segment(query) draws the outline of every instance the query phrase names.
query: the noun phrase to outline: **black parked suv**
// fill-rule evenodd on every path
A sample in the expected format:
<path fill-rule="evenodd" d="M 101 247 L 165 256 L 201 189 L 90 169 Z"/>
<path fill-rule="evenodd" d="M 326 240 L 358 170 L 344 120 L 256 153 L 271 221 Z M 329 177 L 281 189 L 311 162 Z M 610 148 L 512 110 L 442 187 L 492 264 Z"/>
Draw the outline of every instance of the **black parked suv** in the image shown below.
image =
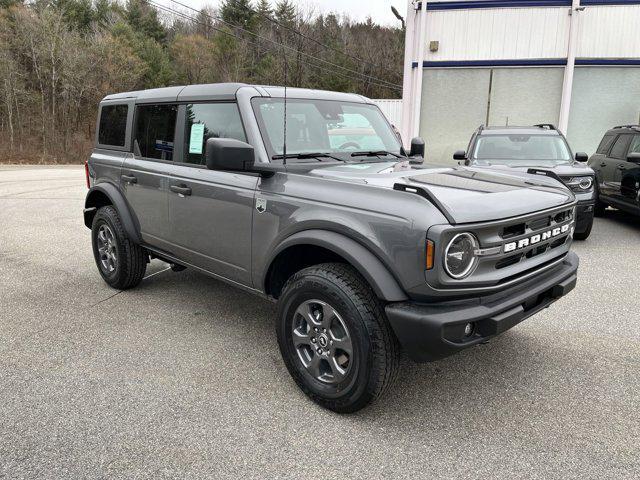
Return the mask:
<path fill-rule="evenodd" d="M 480 126 L 473 134 L 466 151 L 455 151 L 453 158 L 475 167 L 482 167 L 511 172 L 520 170 L 527 173 L 547 175 L 562 182 L 572 190 L 578 200 L 574 238 L 580 240 L 585 240 L 590 234 L 592 228 L 596 196 L 594 186 L 594 171 L 586 164 L 588 157 L 586 153 L 578 152 L 573 156 L 570 148 L 563 134 L 550 124 L 539 124 L 534 126 L 492 127 Z"/>
<path fill-rule="evenodd" d="M 611 206 L 640 216 L 640 125 L 625 125 L 617 126 L 606 132 L 598 147 L 596 152 L 589 160 L 588 164 L 595 171 L 597 180 L 597 201 L 595 209 L 596 216 L 603 214 L 606 207 Z"/>

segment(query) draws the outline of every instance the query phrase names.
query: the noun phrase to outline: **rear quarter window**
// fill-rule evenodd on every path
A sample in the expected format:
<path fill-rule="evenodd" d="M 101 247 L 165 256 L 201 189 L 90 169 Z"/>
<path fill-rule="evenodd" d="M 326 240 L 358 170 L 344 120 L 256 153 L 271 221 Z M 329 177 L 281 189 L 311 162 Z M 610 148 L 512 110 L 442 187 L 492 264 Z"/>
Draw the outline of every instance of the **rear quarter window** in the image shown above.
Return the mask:
<path fill-rule="evenodd" d="M 605 154 L 607 153 L 615 138 L 615 135 L 611 134 L 608 134 L 603 137 L 596 151 L 597 154 Z"/>
<path fill-rule="evenodd" d="M 126 128 L 128 112 L 128 105 L 124 104 L 118 105 L 106 105 L 101 108 L 98 137 L 98 142 L 100 145 L 120 147 L 125 147 Z"/>

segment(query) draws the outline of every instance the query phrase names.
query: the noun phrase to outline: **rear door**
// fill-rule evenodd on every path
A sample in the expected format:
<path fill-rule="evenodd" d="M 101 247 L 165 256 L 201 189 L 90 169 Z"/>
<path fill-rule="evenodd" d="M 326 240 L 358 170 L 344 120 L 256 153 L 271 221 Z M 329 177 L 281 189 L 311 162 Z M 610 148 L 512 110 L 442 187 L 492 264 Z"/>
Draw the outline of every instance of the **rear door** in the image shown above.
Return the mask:
<path fill-rule="evenodd" d="M 181 104 L 179 114 L 179 138 L 182 162 L 176 163 L 169 181 L 169 213 L 172 249 L 186 262 L 244 285 L 251 285 L 251 230 L 255 191 L 260 177 L 252 174 L 209 170 L 205 164 L 205 143 L 208 138 L 233 138 L 246 142 L 245 133 L 236 103 L 229 102 Z"/>
<path fill-rule="evenodd" d="M 168 194 L 169 175 L 173 166 L 174 154 L 174 142 L 178 105 L 166 104 L 155 105 L 137 105 L 134 118 L 133 139 L 133 155 L 124 162 L 121 177 L 121 186 L 138 222 L 143 242 L 167 251 L 169 233 Z"/>
<path fill-rule="evenodd" d="M 615 199 L 634 207 L 639 207 L 640 179 L 640 164 L 628 161 L 627 156 L 632 153 L 640 153 L 640 134 L 635 134 L 632 139 L 628 151 L 623 160 L 618 161 L 616 169 L 616 182 L 619 186 L 619 190 Z"/>
<path fill-rule="evenodd" d="M 620 134 L 616 139 L 613 144 L 608 155 L 603 163 L 604 165 L 601 170 L 602 177 L 601 192 L 604 195 L 615 198 L 620 196 L 620 178 L 618 174 L 619 164 L 626 162 L 626 156 L 632 136 L 631 134 Z"/>
<path fill-rule="evenodd" d="M 608 153 L 617 137 L 617 134 L 606 133 L 600 142 L 595 153 L 589 158 L 588 165 L 594 170 L 599 188 L 601 192 L 603 188 L 603 172 L 607 165 L 606 161 Z"/>

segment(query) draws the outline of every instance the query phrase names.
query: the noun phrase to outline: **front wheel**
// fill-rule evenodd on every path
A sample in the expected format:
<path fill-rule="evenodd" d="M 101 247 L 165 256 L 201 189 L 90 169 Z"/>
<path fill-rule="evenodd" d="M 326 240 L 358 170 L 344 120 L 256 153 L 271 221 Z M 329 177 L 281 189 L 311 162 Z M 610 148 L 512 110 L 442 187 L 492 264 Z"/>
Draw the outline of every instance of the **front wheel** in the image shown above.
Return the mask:
<path fill-rule="evenodd" d="M 573 238 L 577 240 L 586 240 L 590 235 L 593 225 L 593 217 L 592 217 L 586 229 L 582 232 L 578 232 L 574 233 L 574 237 Z"/>
<path fill-rule="evenodd" d="M 606 211 L 607 205 L 600 200 L 600 198 L 599 191 L 596 191 L 596 199 L 594 207 L 594 216 L 597 217 L 602 217 L 605 215 Z"/>
<path fill-rule="evenodd" d="M 279 300 L 277 327 L 278 343 L 287 368 L 298 386 L 314 401 L 324 407 L 340 413 L 356 412 L 381 396 L 393 381 L 398 371 L 399 351 L 398 342 L 385 317 L 383 306 L 364 279 L 351 267 L 341 264 L 322 264 L 304 269 L 292 276 L 287 283 Z"/>

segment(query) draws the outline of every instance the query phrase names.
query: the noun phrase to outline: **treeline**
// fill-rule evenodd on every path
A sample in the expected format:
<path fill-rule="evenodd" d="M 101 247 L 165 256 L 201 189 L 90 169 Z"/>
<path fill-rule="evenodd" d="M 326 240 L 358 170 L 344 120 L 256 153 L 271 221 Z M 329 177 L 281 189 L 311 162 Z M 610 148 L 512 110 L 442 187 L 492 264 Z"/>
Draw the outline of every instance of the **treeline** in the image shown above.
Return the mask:
<path fill-rule="evenodd" d="M 218 9 L 193 10 L 185 0 L 167 5 L 150 0 L 0 0 L 0 162 L 61 163 L 84 161 L 91 147 L 95 128 L 96 107 L 101 98 L 109 93 L 173 85 L 232 81 L 262 84 L 275 84 L 356 92 L 370 97 L 399 98 L 401 91 L 404 34 L 401 29 L 382 27 L 371 22 L 359 23 L 347 18 L 301 10 L 290 0 L 224 0 Z"/>

